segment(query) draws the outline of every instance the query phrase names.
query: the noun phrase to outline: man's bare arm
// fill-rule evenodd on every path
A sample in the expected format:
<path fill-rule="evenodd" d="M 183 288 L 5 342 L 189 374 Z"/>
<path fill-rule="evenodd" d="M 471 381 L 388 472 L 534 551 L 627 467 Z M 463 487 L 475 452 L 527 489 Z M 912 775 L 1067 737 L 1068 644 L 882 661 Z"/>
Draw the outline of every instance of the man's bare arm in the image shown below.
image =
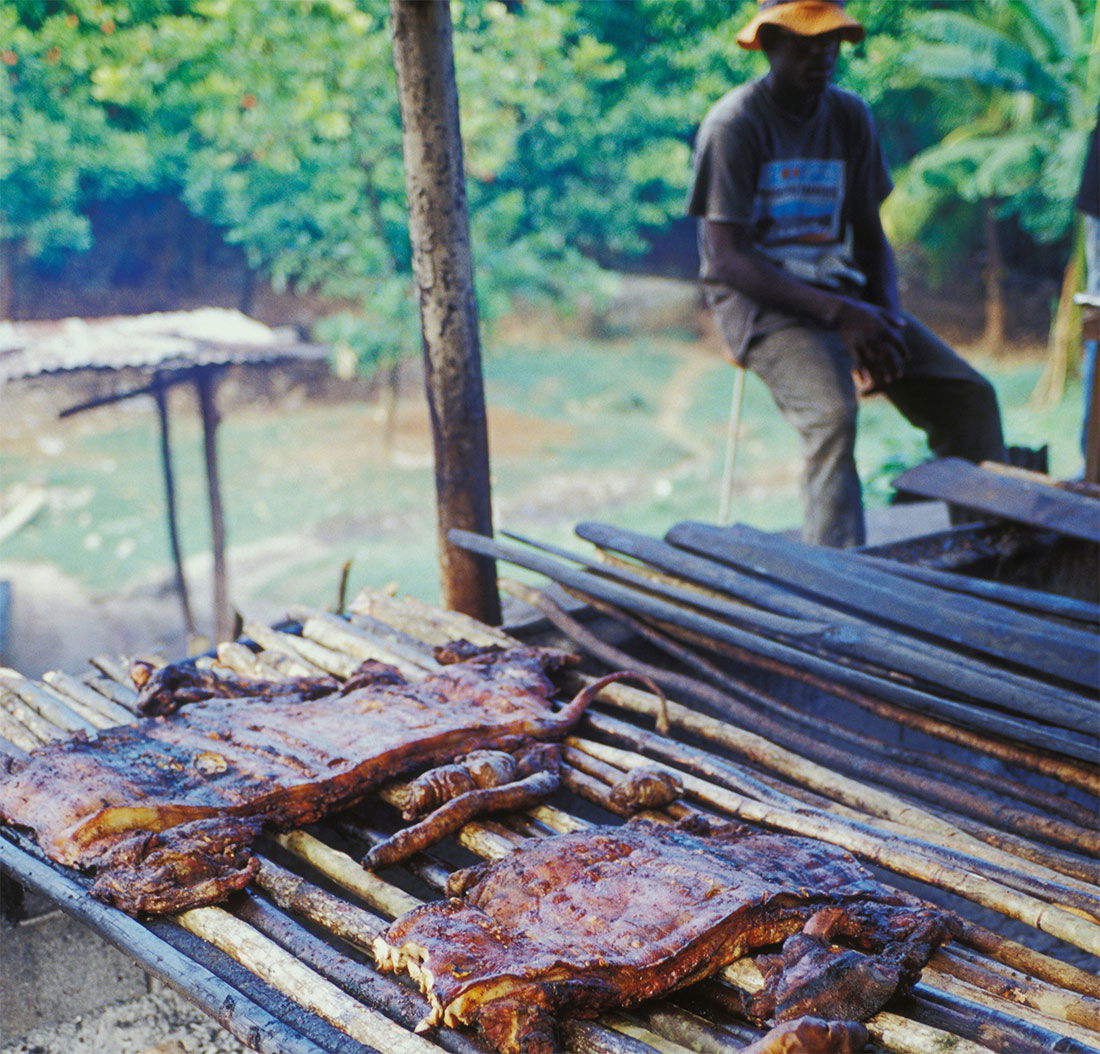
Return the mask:
<path fill-rule="evenodd" d="M 816 321 L 825 328 L 835 329 L 852 354 L 860 385 L 866 390 L 886 384 L 900 376 L 904 363 L 905 351 L 901 334 L 902 322 L 897 307 L 896 282 L 893 287 L 893 308 L 818 288 L 795 277 L 775 265 L 752 246 L 748 224 L 709 221 L 703 221 L 712 268 L 712 279 L 728 285 L 764 305 Z M 883 236 L 882 245 L 888 255 L 875 257 L 875 280 L 884 292 L 889 288 L 893 257 Z"/>

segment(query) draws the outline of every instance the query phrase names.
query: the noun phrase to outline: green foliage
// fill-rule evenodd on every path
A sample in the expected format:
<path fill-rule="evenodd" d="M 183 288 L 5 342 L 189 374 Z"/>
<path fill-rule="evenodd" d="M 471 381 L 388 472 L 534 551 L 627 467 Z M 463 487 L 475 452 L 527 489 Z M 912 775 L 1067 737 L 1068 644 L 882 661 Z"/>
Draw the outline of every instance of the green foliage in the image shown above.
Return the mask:
<path fill-rule="evenodd" d="M 1039 243 L 1065 238 L 1072 218 L 1072 202 L 1081 173 L 1087 136 L 1096 118 L 1097 74 L 1094 39 L 1100 28 L 1094 5 L 1066 0 L 991 0 L 942 9 L 917 9 L 909 19 L 904 64 L 934 89 L 941 134 L 912 157 L 899 175 L 898 189 L 886 208 L 892 232 L 903 241 L 917 237 L 954 200 L 979 205 L 986 200 L 999 203 L 998 216 L 1014 218 Z"/>
<path fill-rule="evenodd" d="M 376 0 L 10 0 L 0 8 L 4 76 L 0 78 L 0 240 L 35 259 L 88 246 L 88 207 L 138 191 L 175 189 L 194 213 L 218 226 L 274 284 L 357 305 L 356 336 L 345 319 L 331 323 L 363 369 L 416 348 L 399 112 L 386 3 Z M 763 58 L 737 48 L 734 35 L 755 9 L 755 0 L 523 0 L 452 0 L 454 42 L 477 284 L 483 323 L 490 323 L 516 299 L 562 303 L 606 289 L 606 272 L 647 251 L 652 239 L 682 217 L 694 131 L 709 105 L 730 87 L 764 70 Z M 853 0 L 852 11 L 869 27 L 866 42 L 842 54 L 841 81 L 866 96 L 877 114 L 890 161 L 903 168 L 891 207 L 899 231 L 913 237 L 951 207 L 994 197 L 1038 239 L 1058 238 L 1065 229 L 1097 86 L 1098 61 L 1091 53 L 1090 0 L 932 0 L 916 5 Z M 958 215 L 949 236 L 964 246 L 973 222 Z"/>

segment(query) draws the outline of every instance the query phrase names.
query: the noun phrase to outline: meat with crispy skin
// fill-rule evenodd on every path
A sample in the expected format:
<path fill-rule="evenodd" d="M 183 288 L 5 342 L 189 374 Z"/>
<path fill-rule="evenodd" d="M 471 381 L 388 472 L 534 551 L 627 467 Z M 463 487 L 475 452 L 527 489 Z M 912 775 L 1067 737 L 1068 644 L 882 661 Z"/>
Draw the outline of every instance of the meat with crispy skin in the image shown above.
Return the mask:
<path fill-rule="evenodd" d="M 285 831 L 344 807 L 386 780 L 481 749 L 511 748 L 528 740 L 560 738 L 578 719 L 594 693 L 591 686 L 558 713 L 551 707 L 551 672 L 577 659 L 561 651 L 519 647 L 461 661 L 414 685 L 384 663 L 366 663 L 345 689 L 309 699 L 300 694 L 250 698 L 207 698 L 169 714 L 47 745 L 0 777 L 0 820 L 33 829 L 40 846 L 57 862 L 99 871 L 95 890 L 128 911 L 163 911 L 218 900 L 245 882 L 252 834 L 239 823 Z"/>
<path fill-rule="evenodd" d="M 950 934 L 949 917 L 880 884 L 845 851 L 809 839 L 752 833 L 731 825 L 691 829 L 642 820 L 526 842 L 500 861 L 479 865 L 452 876 L 448 899 L 422 906 L 395 921 L 374 944 L 375 957 L 383 970 L 405 970 L 420 984 L 433 1010 L 424 1024 L 477 1025 L 503 1054 L 553 1054 L 557 1049 L 554 1020 L 561 1015 L 593 1016 L 605 1008 L 629 1006 L 698 981 L 748 952 L 789 939 L 825 907 L 856 913 L 860 940 L 872 954 L 905 939 L 907 927 L 919 931 L 918 948 L 893 987 L 879 989 L 874 999 L 880 1006 Z M 793 955 L 768 980 L 759 1006 L 782 987 L 783 1005 L 816 1015 L 815 1000 L 829 1006 L 813 962 L 795 979 L 801 959 Z M 829 1009 L 822 1016 L 852 1017 Z M 878 1008 L 860 1005 L 861 1017 Z"/>

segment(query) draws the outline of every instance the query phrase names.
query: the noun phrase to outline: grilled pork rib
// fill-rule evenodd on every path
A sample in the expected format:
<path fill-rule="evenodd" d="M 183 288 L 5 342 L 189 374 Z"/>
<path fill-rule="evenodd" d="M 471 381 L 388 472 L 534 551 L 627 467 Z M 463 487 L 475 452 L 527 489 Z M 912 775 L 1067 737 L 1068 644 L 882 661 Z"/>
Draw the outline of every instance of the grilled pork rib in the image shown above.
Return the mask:
<path fill-rule="evenodd" d="M 381 969 L 408 971 L 428 997 L 433 1011 L 423 1025 L 477 1025 L 502 1054 L 554 1054 L 557 1016 L 594 1016 L 604 1008 L 629 1006 L 698 981 L 754 949 L 788 940 L 782 955 L 771 960 L 765 987 L 749 1007 L 750 1017 L 783 1020 L 809 1014 L 834 1020 L 867 1017 L 897 990 L 912 983 L 931 954 L 951 934 L 949 917 L 880 884 L 846 852 L 810 839 L 753 833 L 732 825 L 693 830 L 641 820 L 526 842 L 503 859 L 452 875 L 449 899 L 425 905 L 396 920 L 375 943 L 374 952 Z M 870 995 L 847 983 L 828 938 L 841 932 L 861 948 L 858 964 L 885 962 L 883 971 L 863 970 L 861 979 L 873 974 L 876 986 Z"/>
<path fill-rule="evenodd" d="M 0 780 L 0 820 L 31 828 L 43 850 L 58 863 L 97 870 L 95 893 L 126 910 L 156 912 L 215 902 L 246 883 L 252 875 L 251 844 L 261 827 L 288 830 L 347 806 L 384 781 L 483 749 L 513 749 L 533 740 L 559 739 L 579 718 L 601 682 L 591 685 L 561 711 L 552 710 L 550 673 L 577 658 L 551 649 L 521 648 L 472 653 L 421 682 L 411 684 L 391 666 L 369 661 L 341 688 L 315 698 L 312 691 L 263 697 L 218 698 L 216 678 L 202 679 L 203 698 L 177 710 L 164 685 L 181 678 L 161 676 L 154 685 L 158 704 L 168 714 L 100 732 L 94 739 L 80 734 L 37 750 Z M 226 692 L 239 697 L 240 682 L 231 682 Z M 196 685 L 183 680 L 190 698 Z"/>

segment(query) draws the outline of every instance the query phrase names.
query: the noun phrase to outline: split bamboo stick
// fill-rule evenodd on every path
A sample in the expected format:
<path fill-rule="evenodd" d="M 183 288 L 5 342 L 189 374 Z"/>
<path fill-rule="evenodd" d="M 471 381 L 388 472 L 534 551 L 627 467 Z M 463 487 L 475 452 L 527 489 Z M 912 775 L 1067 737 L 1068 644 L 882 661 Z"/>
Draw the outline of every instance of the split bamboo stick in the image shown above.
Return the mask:
<path fill-rule="evenodd" d="M 672 769 L 692 796 L 733 816 L 793 834 L 816 838 L 842 847 L 871 862 L 954 893 L 1026 923 L 1094 954 L 1100 954 L 1100 926 L 1055 905 L 1047 904 L 958 866 L 922 856 L 897 837 L 877 837 L 873 831 L 837 824 L 824 815 L 800 813 L 752 800 L 679 769 Z M 634 767 L 647 761 L 643 756 L 571 737 L 567 742 L 593 752 L 605 759 L 618 758 L 622 766 Z"/>
<path fill-rule="evenodd" d="M 922 980 L 935 989 L 998 1009 L 1003 1013 L 1015 1016 L 1028 1023 L 1060 1033 L 1079 1042 L 1100 1048 L 1100 1033 L 1093 1028 L 1078 1024 L 1064 1014 L 1051 1015 L 1036 1009 L 1025 1001 L 1005 998 L 983 986 L 974 985 L 952 974 L 938 970 L 932 963 L 922 971 Z"/>
<path fill-rule="evenodd" d="M 66 696 L 68 703 L 75 711 L 97 727 L 105 727 L 97 720 L 102 717 L 115 725 L 131 723 L 134 719 L 133 713 L 102 695 L 99 691 L 72 676 L 56 671 L 43 674 L 43 680 L 58 692 Z"/>
<path fill-rule="evenodd" d="M 1080 825 L 1093 825 L 1095 812 L 1061 795 L 1039 789 L 955 759 L 909 747 L 905 748 L 802 709 L 757 688 L 669 636 L 658 632 L 649 624 L 610 606 L 593 603 L 595 607 L 719 687 L 747 706 L 737 710 L 742 726 L 761 734 L 768 734 L 758 716 L 770 715 L 769 730 L 782 734 L 787 745 L 786 737 L 792 726 L 808 730 L 816 742 L 824 730 L 830 738 L 853 746 L 871 757 L 889 758 L 898 764 L 917 768 L 992 790 L 1006 802 L 1017 801 Z M 568 636 L 599 656 L 595 649 L 608 646 L 565 612 L 545 594 L 502 580 L 502 588 L 537 607 Z M 660 572 L 644 567 L 645 576 L 669 577 Z M 608 556 L 613 566 L 623 562 L 617 558 Z"/>
<path fill-rule="evenodd" d="M 916 837 L 999 867 L 1012 869 L 1041 881 L 1059 882 L 1095 902 L 1098 890 L 1047 868 L 1021 859 L 977 839 L 937 816 L 903 799 L 839 775 L 780 748 L 761 737 L 672 703 L 669 708 L 670 717 L 682 731 L 704 735 L 712 742 L 719 742 L 750 760 L 817 790 L 843 805 L 876 818 L 880 825 L 900 825 Z M 674 753 L 682 760 L 685 756 L 701 756 L 703 764 L 717 767 L 717 762 L 688 747 L 677 747 L 634 727 L 593 712 L 587 719 L 589 726 L 602 732 L 631 740 L 633 745 L 667 757 Z M 634 697 L 608 691 L 605 696 L 632 706 Z"/>
<path fill-rule="evenodd" d="M 305 639 L 273 629 L 253 621 L 246 621 L 242 631 L 266 651 L 280 652 L 304 668 L 304 676 L 327 673 L 346 678 L 353 672 L 357 664 L 348 656 L 339 654 Z"/>
<path fill-rule="evenodd" d="M 76 712 L 63 697 L 41 684 L 37 684 L 16 671 L 0 667 L 0 681 L 7 690 L 15 694 L 32 710 L 46 720 L 57 726 L 62 732 L 71 733 L 79 730 L 92 731 L 93 727 L 86 718 Z"/>
<path fill-rule="evenodd" d="M 63 735 L 62 730 L 42 717 L 28 706 L 20 697 L 6 687 L 0 686 L 0 706 L 6 710 L 10 718 L 20 724 L 28 735 L 37 740 L 39 745 L 47 743 Z"/>

